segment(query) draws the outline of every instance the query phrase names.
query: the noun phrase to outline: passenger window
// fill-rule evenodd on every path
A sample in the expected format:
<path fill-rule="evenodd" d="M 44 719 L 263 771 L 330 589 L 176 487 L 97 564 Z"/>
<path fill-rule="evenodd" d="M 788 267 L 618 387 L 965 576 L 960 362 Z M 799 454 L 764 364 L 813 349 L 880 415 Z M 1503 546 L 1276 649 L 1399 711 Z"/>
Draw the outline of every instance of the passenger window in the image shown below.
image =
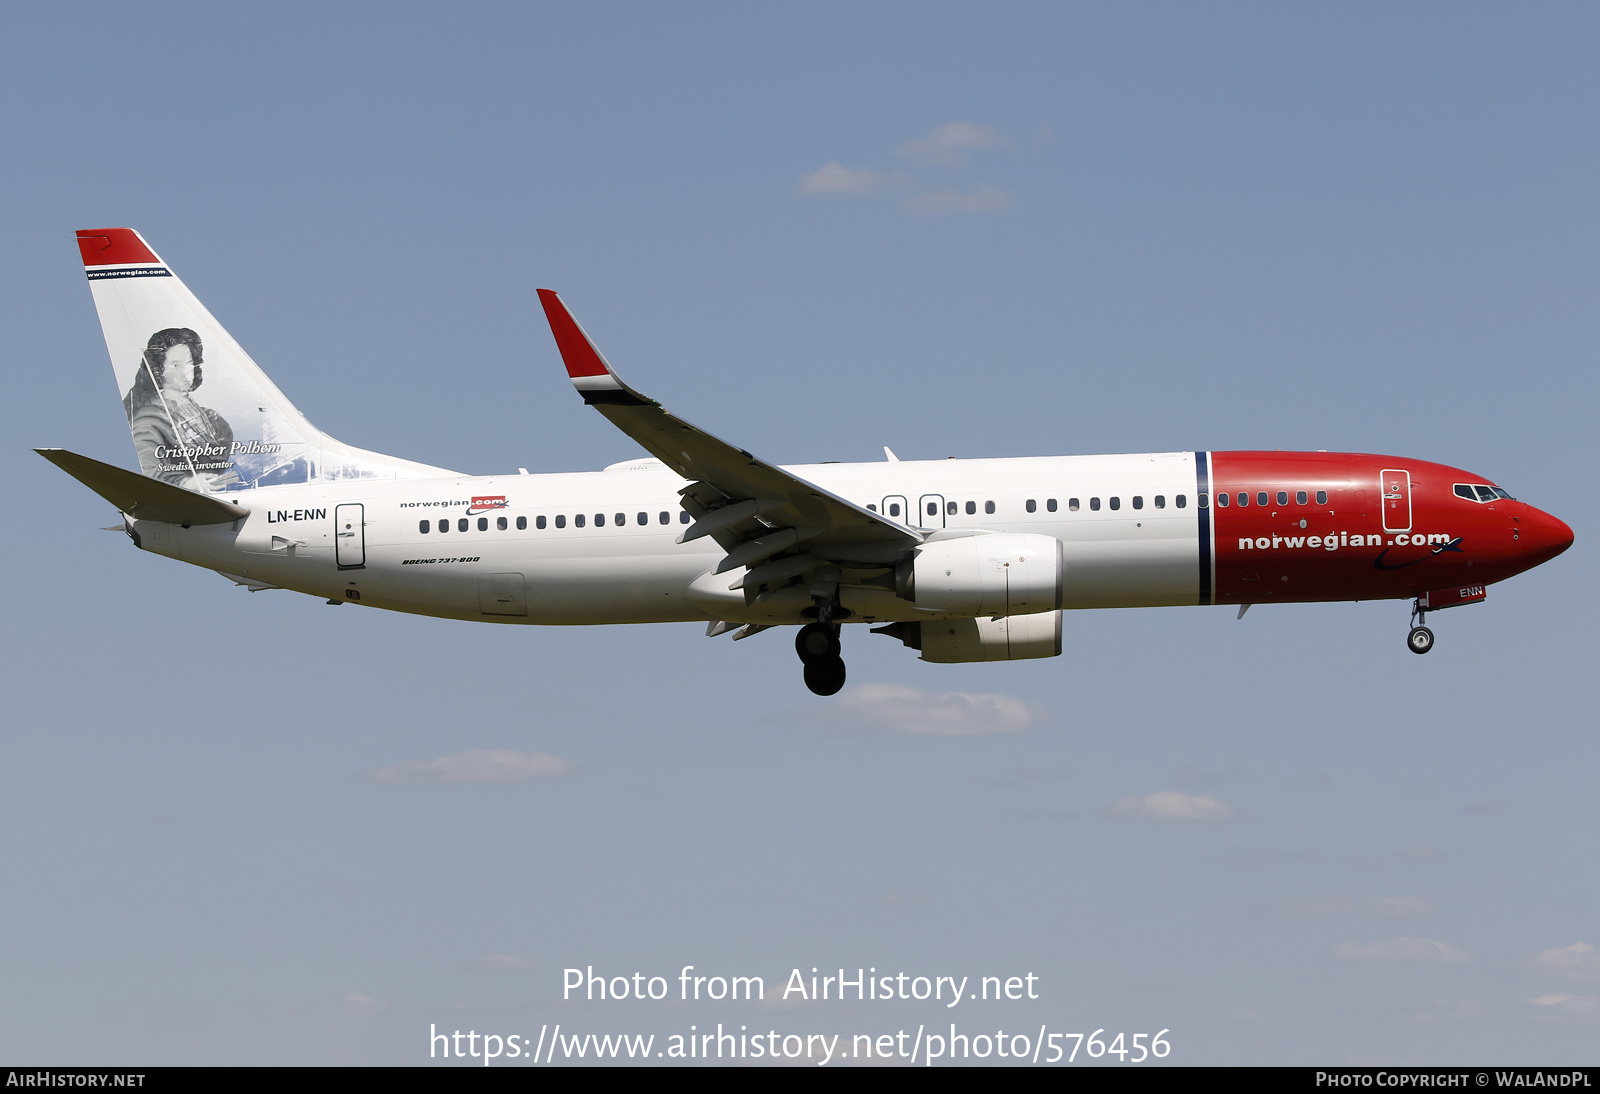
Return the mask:
<path fill-rule="evenodd" d="M 469 522 L 467 518 L 463 517 L 458 519 L 458 523 L 457 526 L 459 531 L 464 532 L 468 530 L 469 526 Z"/>
<path fill-rule="evenodd" d="M 477 523 L 478 531 L 488 531 L 488 517 L 479 517 Z M 504 518 L 501 518 L 502 528 L 504 524 Z"/>
<path fill-rule="evenodd" d="M 686 511 L 680 511 L 678 519 L 680 524 L 688 525 L 691 521 L 691 515 Z"/>
<path fill-rule="evenodd" d="M 929 502 L 927 506 L 927 515 L 931 517 L 938 515 L 938 507 L 936 502 Z"/>
<path fill-rule="evenodd" d="M 557 515 L 555 518 L 555 528 L 560 529 L 565 528 L 566 524 L 566 515 Z"/>
<path fill-rule="evenodd" d="M 1099 511 L 1101 507 L 1100 499 L 1097 497 L 1091 497 L 1089 501 L 1089 506 L 1091 511 Z"/>
<path fill-rule="evenodd" d="M 1026 512 L 1033 513 L 1037 511 L 1037 504 L 1035 499 L 1027 499 L 1025 503 Z"/>
<path fill-rule="evenodd" d="M 1226 493 L 1218 493 L 1216 497 L 1216 503 L 1218 507 L 1227 507 L 1230 503 L 1230 496 Z M 1241 495 L 1241 498 L 1246 497 L 1246 495 Z"/>
<path fill-rule="evenodd" d="M 658 520 L 661 525 L 666 525 L 670 523 L 670 513 L 667 511 L 660 511 Z"/>
<path fill-rule="evenodd" d="M 1186 495 L 1179 495 L 1175 497 L 1175 507 L 1181 509 L 1186 507 Z M 1199 497 L 1199 507 L 1206 508 L 1207 495 L 1201 494 Z"/>
<path fill-rule="evenodd" d="M 1300 505 L 1304 505 L 1308 503 L 1308 497 L 1307 492 L 1302 490 L 1296 493 L 1296 504 Z"/>
<path fill-rule="evenodd" d="M 1240 492 L 1237 496 L 1238 505 L 1243 506 L 1249 506 L 1249 494 L 1246 492 Z"/>
<path fill-rule="evenodd" d="M 579 528 L 585 527 L 586 523 L 586 518 L 584 514 L 576 514 L 574 517 L 574 527 Z"/>
<path fill-rule="evenodd" d="M 1267 492 L 1263 491 L 1256 494 L 1256 504 L 1263 507 L 1269 505 L 1269 497 Z"/>
<path fill-rule="evenodd" d="M 623 513 L 618 513 L 614 515 L 614 522 L 615 526 L 620 527 L 626 526 L 626 515 Z"/>
<path fill-rule="evenodd" d="M 1114 511 L 1120 510 L 1120 497 L 1116 496 L 1112 496 L 1109 500 L 1109 508 Z"/>
<path fill-rule="evenodd" d="M 958 514 L 958 506 L 956 502 L 951 501 L 946 503 L 946 512 L 947 516 L 953 516 Z"/>
<path fill-rule="evenodd" d="M 1328 496 L 1326 490 L 1320 490 L 1316 492 L 1315 498 L 1318 505 L 1323 505 L 1327 504 Z"/>
<path fill-rule="evenodd" d="M 1288 505 L 1288 495 L 1286 491 L 1278 491 L 1276 497 L 1277 499 L 1277 503 L 1280 507 Z"/>
<path fill-rule="evenodd" d="M 508 530 L 508 521 L 505 516 L 498 517 L 496 522 L 498 530 Z"/>
<path fill-rule="evenodd" d="M 965 504 L 965 512 L 969 515 L 976 515 L 976 503 L 973 501 L 967 501 Z"/>
<path fill-rule="evenodd" d="M 1165 496 L 1157 495 L 1154 499 L 1154 508 L 1161 509 L 1165 508 L 1166 502 Z"/>
<path fill-rule="evenodd" d="M 536 528 L 543 531 L 547 525 L 546 517 L 541 515 L 536 518 Z M 518 530 L 525 530 L 527 526 L 527 519 L 524 515 L 517 518 L 517 526 Z"/>
<path fill-rule="evenodd" d="M 986 514 L 994 514 L 996 510 L 995 503 L 991 500 L 985 502 L 984 510 Z"/>
<path fill-rule="evenodd" d="M 646 526 L 648 523 L 648 514 L 644 512 L 639 512 L 637 515 L 637 524 L 641 526 Z"/>
<path fill-rule="evenodd" d="M 1080 503 L 1078 498 L 1070 498 L 1068 504 L 1069 511 L 1076 512 L 1080 510 Z"/>
<path fill-rule="evenodd" d="M 428 534 L 431 530 L 431 522 L 427 520 L 419 521 L 419 532 L 423 534 Z"/>
<path fill-rule="evenodd" d="M 604 527 L 606 522 L 605 514 L 600 513 L 594 515 L 594 521 L 595 527 Z"/>
<path fill-rule="evenodd" d="M 892 517 L 899 517 L 901 514 L 901 506 L 897 503 L 891 503 L 889 506 L 889 511 L 888 515 Z"/>
<path fill-rule="evenodd" d="M 1051 498 L 1046 500 L 1046 508 L 1048 512 L 1056 512 L 1058 508 L 1057 499 Z"/>
<path fill-rule="evenodd" d="M 875 513 L 878 511 L 876 503 L 868 503 L 867 509 Z"/>
<path fill-rule="evenodd" d="M 1143 508 L 1143 500 L 1142 496 L 1134 496 L 1132 499 L 1132 506 L 1135 510 L 1139 510 Z"/>
<path fill-rule="evenodd" d="M 449 531 L 450 525 L 448 519 L 442 519 L 438 521 L 438 531 L 441 533 L 445 533 Z"/>

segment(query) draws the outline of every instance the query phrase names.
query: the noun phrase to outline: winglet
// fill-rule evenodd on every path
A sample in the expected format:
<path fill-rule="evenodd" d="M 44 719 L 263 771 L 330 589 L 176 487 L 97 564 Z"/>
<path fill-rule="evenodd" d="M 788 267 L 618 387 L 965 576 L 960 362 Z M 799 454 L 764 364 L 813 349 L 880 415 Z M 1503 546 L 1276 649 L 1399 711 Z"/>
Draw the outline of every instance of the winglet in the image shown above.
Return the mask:
<path fill-rule="evenodd" d="M 552 290 L 537 289 L 538 295 L 570 378 L 586 404 L 648 405 L 652 402 L 629 388 L 619 379 L 583 329 Z"/>

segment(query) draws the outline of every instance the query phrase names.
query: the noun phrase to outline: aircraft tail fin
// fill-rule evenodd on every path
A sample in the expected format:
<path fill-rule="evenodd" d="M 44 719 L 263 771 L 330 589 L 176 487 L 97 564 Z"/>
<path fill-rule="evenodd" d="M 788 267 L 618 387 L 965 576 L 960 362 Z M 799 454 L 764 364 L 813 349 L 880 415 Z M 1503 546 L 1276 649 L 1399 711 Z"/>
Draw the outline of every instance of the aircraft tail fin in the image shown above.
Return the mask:
<path fill-rule="evenodd" d="M 347 446 L 316 429 L 182 283 L 135 230 L 118 228 L 78 231 L 77 238 L 143 475 L 171 484 L 205 492 L 241 490 L 270 485 L 344 479 L 435 477 L 453 472 Z"/>

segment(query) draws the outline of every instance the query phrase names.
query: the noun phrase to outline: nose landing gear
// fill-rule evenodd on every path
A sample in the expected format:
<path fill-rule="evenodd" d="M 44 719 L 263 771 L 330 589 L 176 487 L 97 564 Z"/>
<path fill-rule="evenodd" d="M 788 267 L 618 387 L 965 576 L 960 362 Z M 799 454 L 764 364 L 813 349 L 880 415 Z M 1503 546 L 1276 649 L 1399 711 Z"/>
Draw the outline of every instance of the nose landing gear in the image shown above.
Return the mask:
<path fill-rule="evenodd" d="M 843 688 L 846 677 L 846 667 L 840 655 L 839 626 L 831 622 L 819 621 L 803 626 L 796 637 L 796 651 L 804 665 L 804 680 L 809 690 L 820 696 L 832 696 Z"/>
<path fill-rule="evenodd" d="M 1436 642 L 1432 630 L 1423 625 L 1426 614 L 1418 603 L 1414 602 L 1411 619 L 1411 625 L 1407 638 L 1407 646 L 1411 652 L 1420 655 L 1430 652 Z"/>

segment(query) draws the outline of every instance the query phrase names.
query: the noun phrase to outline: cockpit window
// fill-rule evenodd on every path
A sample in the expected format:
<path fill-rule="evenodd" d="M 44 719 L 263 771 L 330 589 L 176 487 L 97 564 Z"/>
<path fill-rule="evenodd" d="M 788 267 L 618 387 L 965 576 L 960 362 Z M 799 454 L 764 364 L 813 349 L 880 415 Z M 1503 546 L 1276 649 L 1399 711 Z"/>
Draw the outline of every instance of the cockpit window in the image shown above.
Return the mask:
<path fill-rule="evenodd" d="M 1455 495 L 1464 499 L 1482 503 L 1493 502 L 1497 500 L 1514 500 L 1507 492 L 1500 488 L 1484 484 L 1458 484 L 1453 485 L 1453 491 Z"/>

